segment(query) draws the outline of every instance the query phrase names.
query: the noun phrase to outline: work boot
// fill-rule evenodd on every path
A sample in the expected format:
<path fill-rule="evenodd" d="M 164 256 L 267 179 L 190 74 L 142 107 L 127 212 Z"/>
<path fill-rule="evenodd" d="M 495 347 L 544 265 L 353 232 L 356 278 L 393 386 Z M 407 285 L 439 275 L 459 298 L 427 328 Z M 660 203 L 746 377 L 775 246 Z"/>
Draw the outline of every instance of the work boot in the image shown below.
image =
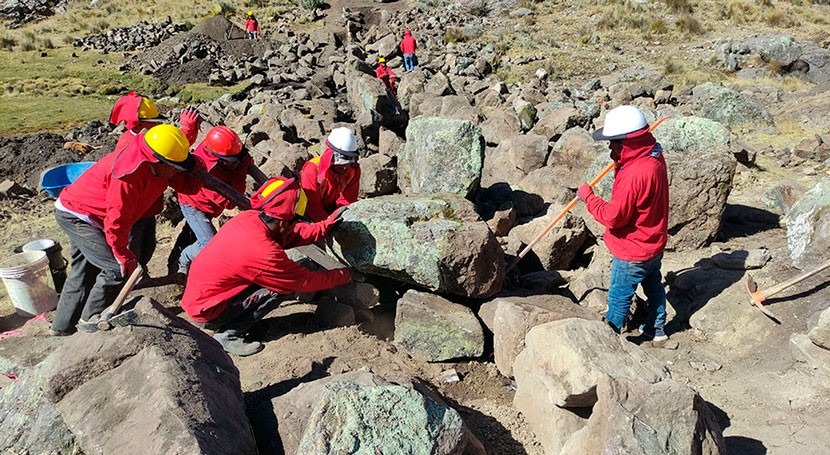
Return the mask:
<path fill-rule="evenodd" d="M 67 336 L 71 335 L 72 333 L 68 331 L 66 331 L 54 329 L 50 327 L 48 331 L 49 335 L 58 337 Z"/>
<path fill-rule="evenodd" d="M 100 320 L 100 314 L 96 314 L 91 316 L 89 320 L 80 319 L 77 324 L 77 329 L 84 332 L 89 333 L 93 333 L 98 331 L 98 327 L 97 325 Z"/>
<path fill-rule="evenodd" d="M 214 334 L 213 338 L 220 343 L 224 350 L 229 353 L 244 357 L 255 354 L 261 351 L 265 347 L 262 343 L 255 341 L 251 342 L 247 342 L 241 337 L 236 336 L 223 332 Z"/>

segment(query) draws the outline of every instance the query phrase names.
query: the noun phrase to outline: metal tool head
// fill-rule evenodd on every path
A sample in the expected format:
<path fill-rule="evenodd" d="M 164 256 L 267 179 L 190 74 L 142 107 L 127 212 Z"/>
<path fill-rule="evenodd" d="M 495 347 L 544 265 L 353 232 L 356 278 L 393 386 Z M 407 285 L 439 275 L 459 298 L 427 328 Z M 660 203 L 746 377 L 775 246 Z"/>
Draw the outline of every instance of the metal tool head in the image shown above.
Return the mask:
<path fill-rule="evenodd" d="M 116 327 L 121 327 L 135 325 L 140 322 L 140 318 L 134 309 L 128 309 L 130 310 L 123 311 L 107 319 L 98 321 L 94 326 L 97 330 L 85 330 L 89 332 L 102 331 L 106 331 Z"/>
<path fill-rule="evenodd" d="M 763 306 L 763 302 L 767 299 L 766 298 L 762 291 L 758 291 L 758 286 L 754 279 L 748 274 L 745 284 L 751 300 L 751 303 L 757 307 L 762 313 L 775 322 L 780 324 L 780 322 L 776 316 L 769 310 Z"/>

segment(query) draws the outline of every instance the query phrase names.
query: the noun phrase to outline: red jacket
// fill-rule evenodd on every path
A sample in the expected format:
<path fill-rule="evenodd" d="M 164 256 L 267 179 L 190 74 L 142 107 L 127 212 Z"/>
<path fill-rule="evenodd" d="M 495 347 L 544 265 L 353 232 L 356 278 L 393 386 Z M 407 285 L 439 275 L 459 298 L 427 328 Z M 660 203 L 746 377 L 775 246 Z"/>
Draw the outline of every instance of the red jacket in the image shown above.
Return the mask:
<path fill-rule="evenodd" d="M 301 185 L 307 196 L 308 200 L 306 214 L 311 220 L 316 222 L 324 219 L 338 208 L 343 206 L 347 206 L 358 199 L 361 170 L 359 166 L 351 166 L 344 174 L 337 174 L 331 168 L 334 151 L 328 147 L 320 157 L 316 157 L 306 162 L 301 171 Z"/>
<path fill-rule="evenodd" d="M 89 217 L 91 221 L 103 229 L 107 243 L 111 248 L 116 259 L 123 265 L 135 261 L 135 256 L 128 248 L 129 232 L 134 223 L 145 214 L 155 201 L 157 201 L 169 185 L 182 192 L 195 192 L 202 186 L 200 182 L 183 173 L 178 173 L 169 181 L 154 174 L 150 164 L 159 160 L 153 156 L 151 149 L 145 144 L 144 133 L 140 134 L 124 148 L 113 152 L 105 156 L 61 192 L 59 199 L 61 205 L 72 212 Z"/>
<path fill-rule="evenodd" d="M 140 218 L 150 218 L 154 217 L 163 211 L 164 205 L 164 200 L 163 195 L 155 200 Z M 115 147 L 114 151 L 120 150 L 131 143 L 139 133 L 135 132 L 128 128 L 120 137 Z"/>
<path fill-rule="evenodd" d="M 406 30 L 403 38 L 400 44 L 400 49 L 403 54 L 415 54 L 417 48 L 415 39 L 411 36 L 411 32 L 408 30 Z"/>
<path fill-rule="evenodd" d="M 654 258 L 663 252 L 668 238 L 667 228 L 668 224 L 669 190 L 666 164 L 660 146 L 650 133 L 638 138 L 624 140 L 620 158 L 617 162 L 615 177 L 610 201 L 606 202 L 592 193 L 586 197 L 586 207 L 593 217 L 607 228 L 603 238 L 612 255 L 619 259 L 630 261 L 644 261 Z"/>
<path fill-rule="evenodd" d="M 204 143 L 200 143 L 192 153 L 201 159 L 209 173 L 228 184 L 239 192 L 245 195 L 247 170 L 253 160 L 248 155 L 233 169 L 225 169 L 217 164 L 221 159 L 205 148 Z M 222 195 L 206 187 L 202 187 L 196 194 L 177 194 L 178 200 L 180 204 L 191 206 L 213 218 L 218 216 L 226 209 L 234 208 L 234 204 L 229 201 Z"/>
<path fill-rule="evenodd" d="M 248 17 L 245 24 L 245 28 L 247 32 L 256 32 L 256 33 L 260 32 L 260 27 L 257 20 L 253 18 L 249 17 Z"/>
<path fill-rule="evenodd" d="M 379 64 L 376 68 L 376 77 L 385 81 L 388 79 L 395 81 L 396 75 L 391 68 L 384 64 Z"/>
<path fill-rule="evenodd" d="M 113 108 L 109 119 L 110 123 L 117 125 L 123 122 L 128 130 L 120 137 L 115 149 L 118 150 L 120 146 L 127 145 L 123 141 L 131 130 L 133 135 L 139 134 L 141 123 L 139 117 L 139 108 L 142 98 L 142 96 L 133 91 L 118 99 Z M 180 122 L 182 131 L 191 145 L 194 143 L 198 135 L 199 131 L 195 124 L 187 122 Z"/>
<path fill-rule="evenodd" d="M 349 282 L 351 278 L 347 268 L 328 271 L 310 271 L 287 257 L 285 249 L 322 240 L 328 229 L 324 227 L 325 223 L 297 223 L 298 227 L 311 227 L 315 232 L 306 232 L 289 241 L 273 239 L 264 223 L 260 220 L 258 211 L 250 210 L 237 215 L 219 229 L 217 234 L 198 255 L 192 263 L 181 305 L 190 318 L 198 322 L 208 322 L 218 317 L 226 308 L 229 300 L 253 284 L 283 294 L 290 294 L 298 292 L 313 292 L 338 286 Z"/>

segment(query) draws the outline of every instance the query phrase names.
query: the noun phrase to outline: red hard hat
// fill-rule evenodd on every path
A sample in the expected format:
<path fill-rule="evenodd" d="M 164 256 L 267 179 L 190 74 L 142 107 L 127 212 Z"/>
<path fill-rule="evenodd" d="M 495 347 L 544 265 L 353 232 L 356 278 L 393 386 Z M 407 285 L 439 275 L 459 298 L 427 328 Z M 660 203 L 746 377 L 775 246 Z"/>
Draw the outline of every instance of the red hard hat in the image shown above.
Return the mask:
<path fill-rule="evenodd" d="M 226 126 L 216 126 L 209 130 L 204 140 L 205 147 L 210 151 L 221 158 L 232 157 L 239 154 L 242 150 L 243 146 L 241 139 L 232 129 Z"/>

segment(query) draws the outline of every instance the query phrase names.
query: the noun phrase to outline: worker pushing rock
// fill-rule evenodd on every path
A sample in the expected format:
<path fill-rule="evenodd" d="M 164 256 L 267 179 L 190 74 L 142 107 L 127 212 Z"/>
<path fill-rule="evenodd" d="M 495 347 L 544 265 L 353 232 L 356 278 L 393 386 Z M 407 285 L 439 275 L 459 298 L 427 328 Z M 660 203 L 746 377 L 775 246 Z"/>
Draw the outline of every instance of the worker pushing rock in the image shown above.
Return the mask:
<path fill-rule="evenodd" d="M 333 128 L 325 143 L 326 147 L 321 156 L 313 158 L 304 164 L 301 173 L 301 185 L 308 198 L 308 205 L 307 216 L 314 222 L 323 220 L 340 207 L 344 207 L 358 200 L 361 170 L 358 161 L 359 156 L 358 149 L 357 136 L 352 129 L 344 127 Z"/>
<path fill-rule="evenodd" d="M 62 191 L 55 203 L 55 215 L 58 224 L 70 238 L 70 268 L 49 334 L 58 336 L 70 334 L 76 322 L 81 330 L 93 329 L 102 310 L 112 303 L 126 279 L 139 265 L 135 252 L 130 249 L 129 243 L 130 232 L 134 225 L 161 196 L 168 185 L 183 193 L 193 193 L 201 187 L 201 182 L 191 177 L 188 173 L 202 164 L 189 153 L 189 143 L 181 129 L 171 125 L 157 125 L 138 135 L 125 146 L 105 156 Z"/>
<path fill-rule="evenodd" d="M 246 340 L 250 328 L 284 300 L 294 297 L 296 293 L 320 291 L 348 283 L 352 278 L 349 269 L 312 271 L 289 259 L 284 250 L 322 241 L 340 221 L 343 209 L 338 210 L 322 221 L 314 223 L 299 222 L 306 212 L 309 200 L 296 179 L 271 178 L 251 198 L 252 209 L 243 212 L 224 224 L 192 263 L 182 299 L 182 308 L 196 325 L 215 331 L 214 337 L 227 352 L 242 356 L 253 355 L 264 348 L 262 342 Z"/>

